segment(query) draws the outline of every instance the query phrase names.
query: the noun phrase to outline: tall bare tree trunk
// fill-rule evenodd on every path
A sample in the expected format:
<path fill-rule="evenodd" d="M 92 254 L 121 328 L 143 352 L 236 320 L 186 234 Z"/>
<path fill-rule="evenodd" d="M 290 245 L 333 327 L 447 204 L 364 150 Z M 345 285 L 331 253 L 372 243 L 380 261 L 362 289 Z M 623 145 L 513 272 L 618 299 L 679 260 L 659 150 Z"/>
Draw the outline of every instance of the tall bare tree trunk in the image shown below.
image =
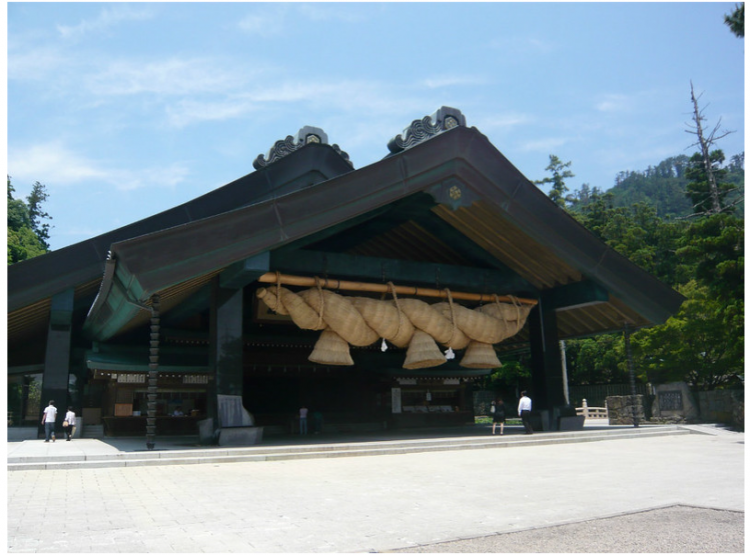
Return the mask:
<path fill-rule="evenodd" d="M 705 212 L 710 215 L 721 212 L 721 207 L 718 188 L 714 174 L 710 157 L 710 152 L 709 148 L 715 139 L 713 136 L 718 128 L 718 124 L 707 140 L 704 136 L 703 130 L 701 122 L 705 119 L 701 113 L 694 92 L 693 84 L 691 80 L 691 97 L 694 109 L 694 114 L 693 118 L 696 128 L 695 133 L 699 139 L 697 144 L 700 148 L 709 185 L 711 201 L 711 208 Z"/>

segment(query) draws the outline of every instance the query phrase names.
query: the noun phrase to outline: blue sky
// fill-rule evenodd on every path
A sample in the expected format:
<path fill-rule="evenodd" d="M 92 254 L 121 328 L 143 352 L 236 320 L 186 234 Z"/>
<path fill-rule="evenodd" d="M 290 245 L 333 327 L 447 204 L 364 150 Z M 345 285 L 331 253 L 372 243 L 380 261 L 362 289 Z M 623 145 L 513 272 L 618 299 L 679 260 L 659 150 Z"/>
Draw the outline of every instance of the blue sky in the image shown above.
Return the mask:
<path fill-rule="evenodd" d="M 644 169 L 670 156 L 693 153 L 693 136 L 685 133 L 690 119 L 690 81 L 694 83 L 710 125 L 721 120 L 723 129 L 737 131 L 719 143 L 728 157 L 744 151 L 744 40 L 734 36 L 722 20 L 735 3 L 10 3 L 7 14 L 7 165 L 18 199 L 26 196 L 35 180 L 45 184 L 50 196 L 44 207 L 52 217 L 51 248 L 59 249 L 183 203 L 253 171 L 252 161 L 276 142 L 308 125 L 319 127 L 349 155 L 356 169 L 375 162 L 387 155 L 387 142 L 407 125 L 445 105 L 457 108 L 531 181 L 545 177 L 550 153 L 572 163 L 571 190 L 584 183 L 604 189 L 611 187 L 619 171 Z"/>

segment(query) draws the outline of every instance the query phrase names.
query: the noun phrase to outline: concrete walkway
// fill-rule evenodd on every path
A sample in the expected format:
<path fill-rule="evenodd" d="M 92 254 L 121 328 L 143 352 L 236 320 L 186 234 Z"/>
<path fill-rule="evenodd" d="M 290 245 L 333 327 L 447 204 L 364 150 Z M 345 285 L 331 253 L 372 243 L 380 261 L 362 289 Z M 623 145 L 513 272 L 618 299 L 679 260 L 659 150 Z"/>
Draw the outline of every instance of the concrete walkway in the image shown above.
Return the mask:
<path fill-rule="evenodd" d="M 494 438 L 496 447 L 520 448 L 463 447 L 410 453 L 308 458 L 246 462 L 194 464 L 194 457 L 175 463 L 113 468 L 92 468 L 79 464 L 69 469 L 21 470 L 8 473 L 8 552 L 17 552 L 247 553 L 368 552 L 402 549 L 425 550 L 422 546 L 586 521 L 677 505 L 732 511 L 744 511 L 744 435 L 708 427 L 700 427 L 675 433 L 591 441 L 597 430 L 585 429 L 576 441 L 552 442 L 557 433 L 524 436 L 520 433 Z M 18 458 L 138 454 L 145 444 L 75 439 L 71 442 L 8 444 L 8 460 Z M 157 450 L 195 453 L 207 450 L 175 444 L 173 450 L 157 438 Z M 406 439 L 388 437 L 365 443 L 443 441 L 445 437 Z M 332 442 L 315 436 L 308 439 L 319 453 Z M 76 518 L 62 523 L 63 512 L 72 512 Z M 486 429 L 480 437 L 463 438 L 486 443 Z"/>
<path fill-rule="evenodd" d="M 532 435 L 525 435 L 522 426 L 506 426 L 504 435 L 492 435 L 490 426 L 479 425 L 447 428 L 398 430 L 349 434 L 336 433 L 332 434 L 284 435 L 264 438 L 259 445 L 244 447 L 201 446 L 196 436 L 157 437 L 155 449 L 147 450 L 144 437 L 127 437 L 96 439 L 74 437 L 72 441 L 45 442 L 40 440 L 8 442 L 8 470 L 28 470 L 90 468 L 243 462 L 397 454 L 460 449 L 464 450 L 505 447 L 514 447 L 587 441 L 600 441 L 652 435 L 686 434 L 691 432 L 676 426 L 610 426 L 594 420 L 584 431 L 568 432 L 538 432 Z"/>

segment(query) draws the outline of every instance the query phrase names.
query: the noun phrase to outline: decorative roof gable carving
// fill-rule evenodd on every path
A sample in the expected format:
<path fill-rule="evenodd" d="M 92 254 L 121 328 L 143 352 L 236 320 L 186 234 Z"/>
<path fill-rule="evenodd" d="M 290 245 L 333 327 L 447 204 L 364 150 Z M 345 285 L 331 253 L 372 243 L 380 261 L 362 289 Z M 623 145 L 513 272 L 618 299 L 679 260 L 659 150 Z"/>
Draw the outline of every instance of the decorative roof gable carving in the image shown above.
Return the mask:
<path fill-rule="evenodd" d="M 465 118 L 461 111 L 454 108 L 443 106 L 434 113 L 419 120 L 415 120 L 399 135 L 390 140 L 388 144 L 388 148 L 391 153 L 397 153 L 413 146 L 442 132 L 458 126 L 466 126 Z"/>
<path fill-rule="evenodd" d="M 306 145 L 311 143 L 328 144 L 328 136 L 322 129 L 310 126 L 305 126 L 297 133 L 296 137 L 289 135 L 284 139 L 277 141 L 269 151 L 265 158 L 261 153 L 253 162 L 253 167 L 257 170 L 263 169 L 270 164 L 298 150 Z M 347 153 L 341 150 L 337 143 L 329 146 L 331 146 L 335 152 L 341 156 L 349 165 L 354 167 Z"/>

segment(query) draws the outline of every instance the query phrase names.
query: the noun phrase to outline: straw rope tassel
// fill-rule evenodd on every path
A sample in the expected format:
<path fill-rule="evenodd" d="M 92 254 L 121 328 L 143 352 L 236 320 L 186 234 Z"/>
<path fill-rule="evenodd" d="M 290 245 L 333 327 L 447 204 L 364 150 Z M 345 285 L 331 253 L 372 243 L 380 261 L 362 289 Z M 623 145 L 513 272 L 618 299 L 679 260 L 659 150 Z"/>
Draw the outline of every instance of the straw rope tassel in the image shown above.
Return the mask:
<path fill-rule="evenodd" d="M 455 354 L 452 348 L 452 344 L 453 338 L 455 334 L 456 329 L 455 312 L 453 302 L 449 287 L 445 289 L 448 298 L 450 311 L 451 322 L 453 326 L 453 330 L 451 336 L 451 340 L 449 343 L 448 348 L 445 352 L 445 356 L 446 360 L 450 360 L 455 358 Z"/>

